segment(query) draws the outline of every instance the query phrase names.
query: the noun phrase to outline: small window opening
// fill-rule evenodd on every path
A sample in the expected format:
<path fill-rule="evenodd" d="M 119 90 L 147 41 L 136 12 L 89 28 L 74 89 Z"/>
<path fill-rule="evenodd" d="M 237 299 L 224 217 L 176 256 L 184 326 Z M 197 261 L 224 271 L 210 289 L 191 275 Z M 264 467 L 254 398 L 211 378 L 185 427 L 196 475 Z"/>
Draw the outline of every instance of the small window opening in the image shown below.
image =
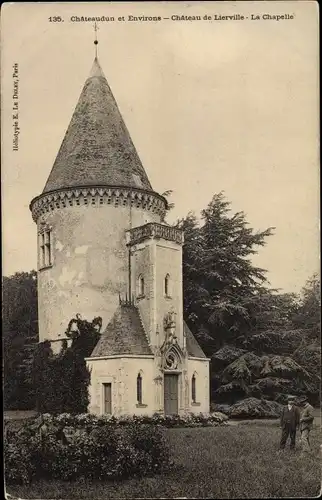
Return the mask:
<path fill-rule="evenodd" d="M 170 276 L 171 275 L 167 274 L 164 280 L 164 295 L 167 297 L 171 296 L 170 295 Z"/>
<path fill-rule="evenodd" d="M 192 384 L 191 388 L 192 392 L 192 402 L 195 403 L 196 403 L 196 378 L 194 374 L 192 377 Z"/>
<path fill-rule="evenodd" d="M 49 229 L 44 231 L 40 234 L 40 268 L 47 267 L 52 265 L 52 241 L 51 230 Z"/>
<path fill-rule="evenodd" d="M 137 377 L 137 400 L 138 404 L 142 404 L 142 377 L 140 373 L 139 373 Z"/>
<path fill-rule="evenodd" d="M 144 296 L 145 292 L 145 289 L 144 278 L 141 274 L 139 277 L 138 284 L 138 288 L 139 296 Z"/>

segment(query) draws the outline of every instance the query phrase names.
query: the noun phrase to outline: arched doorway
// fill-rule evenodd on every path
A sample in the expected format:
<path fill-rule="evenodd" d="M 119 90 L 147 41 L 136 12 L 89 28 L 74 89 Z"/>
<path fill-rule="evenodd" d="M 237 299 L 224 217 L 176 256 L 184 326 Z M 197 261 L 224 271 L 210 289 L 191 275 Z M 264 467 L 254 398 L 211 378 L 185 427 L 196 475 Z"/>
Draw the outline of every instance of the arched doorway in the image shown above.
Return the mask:
<path fill-rule="evenodd" d="M 180 349 L 177 345 L 173 345 L 165 352 L 164 357 L 163 363 L 164 377 L 164 411 L 165 415 L 169 415 L 178 414 L 179 406 L 179 376 L 181 372 L 181 368 L 182 362 Z"/>

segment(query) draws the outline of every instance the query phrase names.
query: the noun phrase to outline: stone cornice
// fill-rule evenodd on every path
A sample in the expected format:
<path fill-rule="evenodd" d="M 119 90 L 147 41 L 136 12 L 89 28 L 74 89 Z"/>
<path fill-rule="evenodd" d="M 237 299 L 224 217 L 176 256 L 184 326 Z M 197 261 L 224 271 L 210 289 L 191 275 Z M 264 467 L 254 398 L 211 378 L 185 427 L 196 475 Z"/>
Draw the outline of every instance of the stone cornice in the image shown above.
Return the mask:
<path fill-rule="evenodd" d="M 183 232 L 181 229 L 163 224 L 157 223 L 146 223 L 148 224 L 131 229 L 127 231 L 127 236 L 128 240 L 127 244 L 131 246 L 139 243 L 147 239 L 153 238 L 158 239 L 162 238 L 163 239 L 174 242 L 180 245 L 182 245 L 184 241 Z"/>
<path fill-rule="evenodd" d="M 44 193 L 34 198 L 31 202 L 29 207 L 32 213 L 33 220 L 36 222 L 41 215 L 55 210 L 72 206 L 94 206 L 98 207 L 102 205 L 125 206 L 129 206 L 154 212 L 163 217 L 165 214 L 167 203 L 166 199 L 162 196 L 155 192 L 137 188 L 127 188 L 123 186 L 79 186 L 81 187 L 66 188 Z"/>

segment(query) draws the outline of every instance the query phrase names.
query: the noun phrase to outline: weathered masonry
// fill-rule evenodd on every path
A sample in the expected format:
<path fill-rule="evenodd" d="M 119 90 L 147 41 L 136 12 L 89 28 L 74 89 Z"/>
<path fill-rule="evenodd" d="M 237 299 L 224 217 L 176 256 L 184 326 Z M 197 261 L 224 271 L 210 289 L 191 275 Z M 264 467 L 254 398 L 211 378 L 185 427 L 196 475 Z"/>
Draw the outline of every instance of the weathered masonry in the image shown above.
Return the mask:
<path fill-rule="evenodd" d="M 86 82 L 42 194 L 33 199 L 30 205 L 33 218 L 37 225 L 38 243 L 38 271 L 39 329 L 40 341 L 50 340 L 54 349 L 58 349 L 68 321 L 78 313 L 90 320 L 97 315 L 103 318 L 103 334 L 87 362 L 91 370 L 90 401 L 89 411 L 100 414 L 152 414 L 156 412 L 175 413 L 209 411 L 209 362 L 183 319 L 182 258 L 183 232 L 164 223 L 167 201 L 153 190 L 119 110 L 113 95 L 96 57 L 90 74 Z"/>

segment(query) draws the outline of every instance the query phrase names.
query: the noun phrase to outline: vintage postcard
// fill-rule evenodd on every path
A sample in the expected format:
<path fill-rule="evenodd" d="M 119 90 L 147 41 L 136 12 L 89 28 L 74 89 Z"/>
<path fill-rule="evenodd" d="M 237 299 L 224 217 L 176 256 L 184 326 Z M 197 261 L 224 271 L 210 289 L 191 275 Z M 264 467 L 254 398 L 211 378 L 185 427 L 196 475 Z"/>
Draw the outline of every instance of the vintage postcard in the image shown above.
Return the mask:
<path fill-rule="evenodd" d="M 316 497 L 320 491 L 320 353 L 319 170 L 319 3 L 311 1 L 176 2 L 143 2 L 3 3 L 1 13 L 1 106 L 4 413 L 4 457 L 7 498 L 73 499 Z"/>

